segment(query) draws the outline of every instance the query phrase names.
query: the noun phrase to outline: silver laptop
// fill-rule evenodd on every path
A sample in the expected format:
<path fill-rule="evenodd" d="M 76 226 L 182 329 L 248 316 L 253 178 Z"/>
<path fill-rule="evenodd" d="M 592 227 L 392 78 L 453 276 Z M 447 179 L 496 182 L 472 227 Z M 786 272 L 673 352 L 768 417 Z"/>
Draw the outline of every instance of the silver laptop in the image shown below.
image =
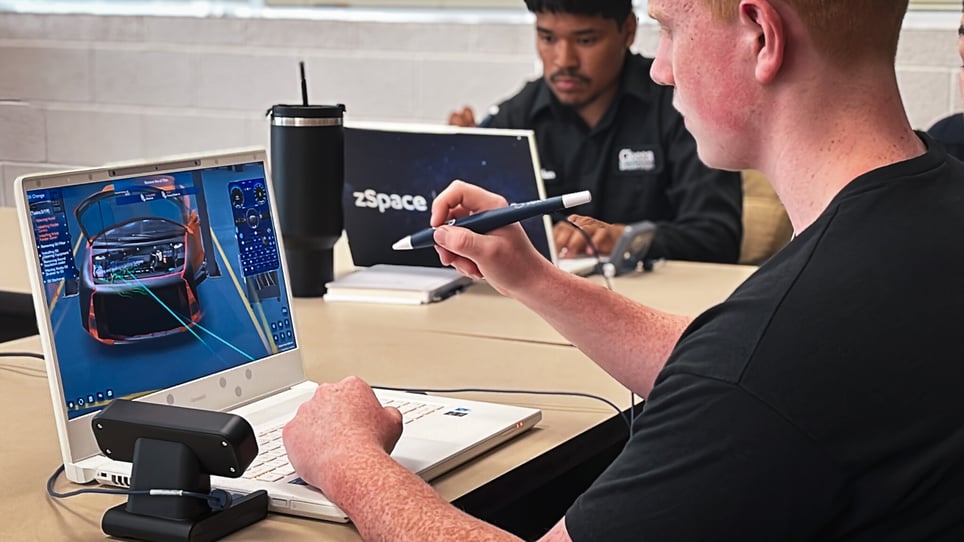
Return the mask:
<path fill-rule="evenodd" d="M 545 192 L 533 132 L 529 130 L 466 128 L 443 125 L 400 123 L 352 122 L 345 125 L 345 191 L 344 195 L 345 227 L 353 262 L 360 267 L 383 264 L 442 267 L 435 250 L 393 251 L 391 247 L 400 237 L 428 226 L 433 199 L 455 179 L 462 179 L 504 196 L 511 203 L 545 199 Z M 585 258 L 559 259 L 553 242 L 551 220 L 548 215 L 524 220 L 522 224 L 534 246 L 548 259 L 569 271 L 587 274 L 594 270 L 595 259 Z"/>
<path fill-rule="evenodd" d="M 100 454 L 90 428 L 90 418 L 113 399 L 123 398 L 231 412 L 244 416 L 259 434 L 260 455 L 240 479 L 212 478 L 212 485 L 238 492 L 268 489 L 272 511 L 345 522 L 347 516 L 315 489 L 303 483 L 289 467 L 280 440 L 280 428 L 317 387 L 305 377 L 276 215 L 275 201 L 263 149 L 246 149 L 215 154 L 188 156 L 21 177 L 16 180 L 16 197 L 66 476 L 79 484 L 94 481 L 120 486 L 129 486 L 130 464 L 109 460 Z M 407 425 L 392 456 L 427 480 L 531 428 L 542 417 L 539 410 L 413 394 L 377 391 L 380 401 L 400 407 Z"/>

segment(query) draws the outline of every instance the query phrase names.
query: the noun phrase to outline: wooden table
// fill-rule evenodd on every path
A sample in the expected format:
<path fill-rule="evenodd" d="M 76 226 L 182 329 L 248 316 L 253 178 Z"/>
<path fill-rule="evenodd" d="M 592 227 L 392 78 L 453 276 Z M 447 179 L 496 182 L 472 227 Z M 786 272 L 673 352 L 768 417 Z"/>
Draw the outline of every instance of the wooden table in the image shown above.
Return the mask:
<path fill-rule="evenodd" d="M 294 316 L 309 378 L 328 382 L 354 373 L 377 385 L 408 387 L 471 387 L 578 391 L 600 395 L 627 409 L 630 394 L 529 310 L 480 283 L 441 303 L 422 306 L 397 306 L 323 302 L 320 298 L 294 300 Z M 61 462 L 43 361 L 27 357 L 1 357 L 0 366 L 0 409 L 7 414 L 0 423 L 3 439 L 0 467 L 9 477 L 0 498 L 0 540 L 103 540 L 99 522 L 104 511 L 124 498 L 88 494 L 61 501 L 48 498 L 43 483 Z M 485 503 L 514 491 L 521 493 L 588 460 L 596 447 L 612 449 L 624 436 L 619 417 L 606 405 L 587 399 L 561 396 L 505 395 L 490 392 L 471 394 L 468 398 L 514 403 L 543 409 L 544 419 L 535 429 L 432 482 L 442 496 L 485 517 Z M 664 310 L 693 315 L 722 300 L 754 270 L 750 267 L 668 262 L 652 272 L 616 278 L 616 291 Z M 352 526 L 271 514 L 267 519 L 228 538 L 232 540 L 358 540 Z M 30 290 L 21 251 L 10 246 L 0 272 L 0 289 L 25 296 Z M 0 343 L 0 352 L 41 352 L 36 336 Z M 340 273 L 351 269 L 343 240 L 336 254 Z M 0 208 L 0 225 L 16 229 L 15 212 Z M 58 489 L 73 488 L 61 478 Z"/>

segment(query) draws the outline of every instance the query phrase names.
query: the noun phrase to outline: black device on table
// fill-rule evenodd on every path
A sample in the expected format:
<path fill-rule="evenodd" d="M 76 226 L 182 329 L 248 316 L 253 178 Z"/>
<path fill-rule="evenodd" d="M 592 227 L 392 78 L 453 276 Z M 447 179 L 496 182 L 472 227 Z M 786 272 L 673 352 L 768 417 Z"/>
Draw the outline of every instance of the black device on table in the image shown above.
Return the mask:
<path fill-rule="evenodd" d="M 617 276 L 639 270 L 639 266 L 648 271 L 652 269 L 653 261 L 646 256 L 656 231 L 656 225 L 648 220 L 628 224 L 614 246 L 607 262 L 613 266 L 613 275 Z M 605 274 L 603 269 L 599 269 L 600 273 Z"/>
<path fill-rule="evenodd" d="M 101 520 L 104 533 L 112 536 L 154 541 L 187 541 L 198 542 L 215 540 L 264 518 L 267 514 L 268 496 L 264 490 L 237 497 L 223 490 L 210 488 L 210 475 L 239 477 L 259 453 L 256 437 L 249 423 L 240 416 L 219 412 L 117 399 L 92 418 L 91 424 L 98 445 L 105 455 L 115 460 L 133 462 L 128 502 L 109 509 Z"/>

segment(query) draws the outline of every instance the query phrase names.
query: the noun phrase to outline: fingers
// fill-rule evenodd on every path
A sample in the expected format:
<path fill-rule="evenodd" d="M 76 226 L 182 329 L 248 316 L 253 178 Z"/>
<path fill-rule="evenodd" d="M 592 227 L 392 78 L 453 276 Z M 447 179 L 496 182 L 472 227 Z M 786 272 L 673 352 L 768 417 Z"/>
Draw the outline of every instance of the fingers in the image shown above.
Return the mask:
<path fill-rule="evenodd" d="M 480 235 L 463 228 L 443 226 L 436 229 L 434 237 L 437 251 L 443 256 L 442 262 L 455 268 L 461 273 L 474 279 L 483 279 L 483 274 L 476 263 L 481 252 L 478 245 L 492 240 L 486 240 L 484 235 Z"/>
<path fill-rule="evenodd" d="M 612 228 L 604 226 L 596 229 L 591 236 L 592 242 L 599 252 L 603 254 L 610 254 L 614 246 L 614 241 L 611 236 L 611 232 Z"/>
<path fill-rule="evenodd" d="M 463 181 L 455 180 L 433 200 L 430 223 L 433 227 L 437 227 L 449 220 L 466 216 L 483 210 L 506 206 L 507 202 L 504 197 Z"/>
<path fill-rule="evenodd" d="M 626 228 L 626 224 L 610 224 L 602 223 L 601 231 L 605 236 L 603 239 L 597 242 L 599 250 L 604 254 L 610 254 Z"/>
<path fill-rule="evenodd" d="M 569 240 L 574 235 L 579 235 L 579 232 L 569 224 L 565 222 L 557 222 L 553 228 L 553 241 L 559 257 L 561 258 L 566 257 L 569 250 Z"/>
<path fill-rule="evenodd" d="M 585 237 L 577 232 L 577 234 L 572 236 L 567 247 L 567 253 L 575 255 L 592 254 L 592 250 L 587 242 Z"/>
<path fill-rule="evenodd" d="M 345 398 L 335 399 L 354 403 L 361 406 L 362 410 L 372 409 L 373 411 L 382 414 L 377 419 L 377 424 L 372 435 L 386 452 L 390 453 L 401 436 L 402 428 L 402 415 L 395 407 L 382 407 L 369 384 L 359 377 L 355 376 L 349 376 L 332 386 L 331 394 L 346 394 Z M 357 417 L 353 420 L 357 423 Z M 326 399 L 331 401 L 332 397 Z"/>
<path fill-rule="evenodd" d="M 285 425 L 282 433 L 285 447 L 291 464 L 302 478 L 331 495 L 332 486 L 327 485 L 337 478 L 330 473 L 337 472 L 361 450 L 382 450 L 389 454 L 402 434 L 402 415 L 397 409 L 381 405 L 370 386 L 363 380 L 357 377 L 348 377 L 338 382 L 320 384 L 316 389 L 313 397 L 300 406 L 295 417 Z"/>
<path fill-rule="evenodd" d="M 401 413 L 397 408 L 392 406 L 383 407 L 383 408 L 388 417 L 393 421 L 398 423 L 402 423 L 403 417 Z"/>
<path fill-rule="evenodd" d="M 585 237 L 581 232 L 571 226 L 567 226 L 571 231 L 569 236 L 561 247 L 560 250 L 571 256 L 577 256 L 588 252 L 589 250 Z"/>
<path fill-rule="evenodd" d="M 555 236 L 557 249 L 561 255 L 577 255 L 591 252 L 587 244 L 586 237 L 583 232 L 590 234 L 592 231 L 592 225 L 594 219 L 574 214 L 566 218 L 572 223 L 558 223 L 554 231 L 558 234 Z"/>
<path fill-rule="evenodd" d="M 576 215 L 570 215 L 570 220 L 581 228 L 590 238 L 594 247 L 602 254 L 609 254 L 614 247 L 616 242 L 622 234 L 626 226 L 623 224 L 610 224 L 591 217 Z M 592 253 L 591 247 L 588 246 L 584 237 L 580 235 L 581 238 L 577 244 L 587 253 Z M 576 242 L 570 242 L 569 247 L 570 251 L 575 250 Z"/>
<path fill-rule="evenodd" d="M 465 127 L 472 127 L 476 126 L 476 123 L 472 109 L 466 106 L 450 113 L 448 121 L 450 125 Z"/>
<path fill-rule="evenodd" d="M 434 247 L 439 257 L 441 263 L 446 266 L 453 266 L 454 261 L 457 257 L 456 255 L 448 251 L 439 245 L 435 245 Z"/>
<path fill-rule="evenodd" d="M 400 411 L 394 407 L 383 407 L 382 412 L 387 425 L 385 431 L 381 432 L 382 438 L 382 446 L 386 453 L 391 453 L 401 436 L 403 427 L 403 417 Z"/>
<path fill-rule="evenodd" d="M 448 122 L 449 125 L 458 126 L 464 126 L 461 114 L 457 111 L 449 113 Z"/>
<path fill-rule="evenodd" d="M 480 280 L 484 278 L 477 265 L 472 261 L 450 251 L 439 245 L 435 245 L 435 249 L 439 256 L 440 261 L 443 265 L 451 267 L 455 269 L 463 275 L 467 276 L 476 280 Z"/>

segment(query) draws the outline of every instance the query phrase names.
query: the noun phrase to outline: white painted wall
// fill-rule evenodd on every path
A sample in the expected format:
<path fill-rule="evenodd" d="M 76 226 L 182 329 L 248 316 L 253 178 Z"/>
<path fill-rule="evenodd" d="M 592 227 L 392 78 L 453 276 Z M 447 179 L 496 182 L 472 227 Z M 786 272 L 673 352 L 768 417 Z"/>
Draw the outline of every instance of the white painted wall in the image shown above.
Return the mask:
<path fill-rule="evenodd" d="M 361 20 L 306 20 L 227 17 L 72 15 L 0 13 L 0 205 L 12 206 L 12 179 L 27 172 L 178 153 L 250 145 L 268 145 L 269 124 L 263 113 L 274 103 L 300 103 L 297 60 L 305 59 L 312 103 L 346 103 L 350 120 L 443 122 L 451 109 L 464 103 L 481 110 L 516 91 L 524 80 L 538 75 L 532 28 L 524 19 L 513 21 L 382 22 Z M 918 18 L 905 26 L 897 62 L 901 88 L 912 123 L 922 129 L 962 106 L 957 86 L 960 62 L 956 50 L 958 13 L 947 13 L 929 18 Z M 655 27 L 643 25 L 635 48 L 648 55 L 655 51 Z"/>

